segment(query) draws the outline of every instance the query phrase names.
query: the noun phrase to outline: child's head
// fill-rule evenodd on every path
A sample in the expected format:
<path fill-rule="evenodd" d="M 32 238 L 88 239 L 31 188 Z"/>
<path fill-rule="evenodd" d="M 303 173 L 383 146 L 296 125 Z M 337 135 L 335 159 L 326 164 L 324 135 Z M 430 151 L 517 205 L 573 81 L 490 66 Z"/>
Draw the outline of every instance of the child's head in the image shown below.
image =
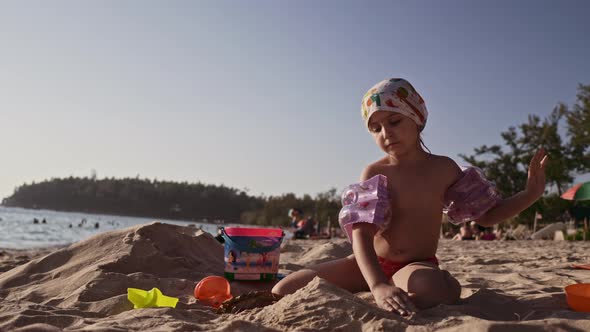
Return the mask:
<path fill-rule="evenodd" d="M 423 99 L 408 81 L 398 78 L 392 78 L 378 83 L 374 86 L 364 95 L 362 103 L 362 116 L 368 129 L 374 137 L 378 145 L 387 153 L 391 150 L 398 154 L 408 149 L 419 147 L 421 141 L 420 134 L 426 123 L 428 112 Z"/>

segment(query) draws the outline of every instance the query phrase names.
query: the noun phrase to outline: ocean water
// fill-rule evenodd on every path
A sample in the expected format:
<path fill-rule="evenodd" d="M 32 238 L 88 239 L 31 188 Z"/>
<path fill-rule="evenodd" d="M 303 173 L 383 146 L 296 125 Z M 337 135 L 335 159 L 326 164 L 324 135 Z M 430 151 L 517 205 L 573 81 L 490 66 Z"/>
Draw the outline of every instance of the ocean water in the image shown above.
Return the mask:
<path fill-rule="evenodd" d="M 53 246 L 66 245 L 82 240 L 94 235 L 104 232 L 157 221 L 164 223 L 186 226 L 193 224 L 212 234 L 216 234 L 218 225 L 188 221 L 182 221 L 148 218 L 68 212 L 62 212 L 47 210 L 34 210 L 18 208 L 12 208 L 0 206 L 0 248 L 17 249 L 24 249 Z M 33 222 L 34 218 L 39 220 L 38 225 Z M 46 223 L 41 223 L 44 218 Z M 97 222 L 99 227 L 95 228 Z M 85 218 L 86 222 L 82 223 Z"/>

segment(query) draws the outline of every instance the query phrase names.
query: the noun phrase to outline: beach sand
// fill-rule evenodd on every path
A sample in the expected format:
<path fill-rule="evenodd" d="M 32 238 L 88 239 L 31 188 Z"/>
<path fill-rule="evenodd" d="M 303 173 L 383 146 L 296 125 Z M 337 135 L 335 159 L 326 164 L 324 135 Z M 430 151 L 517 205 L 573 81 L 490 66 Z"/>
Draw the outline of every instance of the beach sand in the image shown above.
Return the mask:
<path fill-rule="evenodd" d="M 590 263 L 590 243 L 555 241 L 441 241 L 437 255 L 443 268 L 449 270 L 462 284 L 461 302 L 456 305 L 441 305 L 404 318 L 377 308 L 369 292 L 352 294 L 317 278 L 302 289 L 268 306 L 246 310 L 236 314 L 218 314 L 195 300 L 192 294 L 196 283 L 207 275 L 223 275 L 223 248 L 211 235 L 186 227 L 155 223 L 101 234 L 67 247 L 29 250 L 0 250 L 0 331 L 56 331 L 67 330 L 118 331 L 136 330 L 147 331 L 316 331 L 320 330 L 359 331 L 536 331 L 590 331 L 590 314 L 568 310 L 563 287 L 577 282 L 590 282 L 590 271 L 570 268 L 572 263 Z M 343 239 L 329 240 L 291 240 L 282 244 L 280 272 L 288 273 L 306 266 L 351 254 L 351 246 Z M 181 298 L 177 308 L 134 309 L 125 294 L 128 287 L 147 289 L 158 287 L 164 294 Z M 273 283 L 232 282 L 233 296 L 249 291 L 270 289 Z"/>

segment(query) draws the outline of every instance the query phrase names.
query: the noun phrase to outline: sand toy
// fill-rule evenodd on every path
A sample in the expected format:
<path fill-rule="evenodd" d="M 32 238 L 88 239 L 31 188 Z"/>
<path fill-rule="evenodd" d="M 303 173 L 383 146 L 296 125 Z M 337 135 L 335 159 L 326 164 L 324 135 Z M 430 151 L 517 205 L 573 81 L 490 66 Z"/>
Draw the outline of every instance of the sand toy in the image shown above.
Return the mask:
<path fill-rule="evenodd" d="M 176 298 L 163 295 L 161 291 L 157 288 L 153 288 L 149 291 L 133 288 L 127 288 L 128 296 L 128 300 L 133 303 L 135 309 L 141 308 L 160 307 L 170 307 L 175 308 L 177 303 L 180 299 Z"/>
<path fill-rule="evenodd" d="M 217 308 L 225 301 L 232 298 L 229 282 L 225 278 L 218 276 L 210 276 L 201 280 L 196 286 L 194 292 L 194 296 L 201 302 L 207 305 Z"/>
<path fill-rule="evenodd" d="M 582 312 L 590 312 L 590 283 L 581 283 L 570 285 L 565 287 L 566 297 L 568 306 L 575 311 Z"/>

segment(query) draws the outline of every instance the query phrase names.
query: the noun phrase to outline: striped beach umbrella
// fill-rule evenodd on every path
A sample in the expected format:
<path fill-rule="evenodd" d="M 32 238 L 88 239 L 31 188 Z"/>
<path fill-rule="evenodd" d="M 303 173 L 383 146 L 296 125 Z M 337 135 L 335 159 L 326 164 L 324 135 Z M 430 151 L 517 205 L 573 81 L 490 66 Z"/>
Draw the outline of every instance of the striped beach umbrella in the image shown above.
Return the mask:
<path fill-rule="evenodd" d="M 585 200 L 590 200 L 590 181 L 583 183 L 574 185 L 574 186 L 561 195 L 561 198 L 569 200 L 574 200 L 578 201 Z"/>

